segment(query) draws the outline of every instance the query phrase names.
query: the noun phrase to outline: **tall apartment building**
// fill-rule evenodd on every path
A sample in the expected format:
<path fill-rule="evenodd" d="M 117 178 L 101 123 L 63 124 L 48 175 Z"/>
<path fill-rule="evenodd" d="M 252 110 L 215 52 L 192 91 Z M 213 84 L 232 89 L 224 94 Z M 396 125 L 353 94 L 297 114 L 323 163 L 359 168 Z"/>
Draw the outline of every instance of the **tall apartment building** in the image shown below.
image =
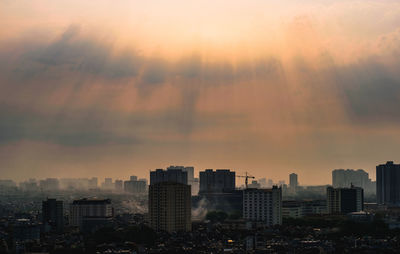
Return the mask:
<path fill-rule="evenodd" d="M 107 220 L 113 216 L 113 208 L 110 199 L 88 199 L 84 198 L 86 199 L 74 200 L 70 207 L 70 215 L 69 222 L 71 226 L 77 226 L 81 228 L 85 222 L 92 220 L 96 220 L 98 221 L 103 220 Z"/>
<path fill-rule="evenodd" d="M 363 170 L 361 169 L 356 170 L 350 169 L 336 169 L 332 171 L 332 186 L 335 188 L 347 188 L 351 186 L 352 185 L 354 186 L 363 188 L 364 192 L 367 193 L 373 194 L 376 190 L 375 183 L 369 178 L 369 174 Z"/>
<path fill-rule="evenodd" d="M 112 190 L 116 187 L 115 186 L 113 183 L 112 178 L 105 178 L 104 182 L 103 182 L 101 187 L 103 188 L 101 189 Z"/>
<path fill-rule="evenodd" d="M 149 212 L 150 224 L 153 229 L 157 231 L 165 231 L 169 232 L 182 231 L 191 231 L 191 186 L 186 184 L 171 181 L 169 182 L 158 182 L 149 186 Z"/>
<path fill-rule="evenodd" d="M 40 180 L 40 189 L 43 191 L 52 191 L 59 190 L 59 180 L 56 178 L 47 178 L 43 180 Z"/>
<path fill-rule="evenodd" d="M 147 186 L 146 181 L 142 180 L 136 181 L 138 180 L 130 180 L 124 182 L 124 191 L 128 193 L 137 194 L 142 194 L 146 192 L 147 188 Z"/>
<path fill-rule="evenodd" d="M 291 173 L 289 176 L 289 187 L 293 189 L 296 189 L 298 186 L 298 175 L 295 173 Z"/>
<path fill-rule="evenodd" d="M 115 191 L 119 192 L 123 192 L 122 191 L 124 188 L 124 182 L 121 180 L 117 180 L 119 179 L 115 180 L 114 185 L 114 187 Z"/>
<path fill-rule="evenodd" d="M 211 169 L 207 169 L 204 171 L 200 172 L 200 188 L 199 193 L 227 193 L 235 191 L 235 172 L 228 169 L 217 169 L 215 172 Z"/>
<path fill-rule="evenodd" d="M 50 226 L 52 230 L 60 232 L 63 230 L 64 224 L 64 222 L 63 201 L 58 201 L 55 199 L 48 199 L 44 201 L 42 201 L 42 221 L 44 225 L 49 226 Z"/>
<path fill-rule="evenodd" d="M 88 186 L 89 189 L 94 189 L 98 188 L 98 178 L 96 177 L 91 177 L 93 178 L 89 179 Z"/>
<path fill-rule="evenodd" d="M 264 222 L 268 226 L 278 225 L 282 224 L 282 191 L 281 187 L 274 186 L 270 189 L 256 189 L 248 188 L 243 191 L 243 218 L 252 221 Z"/>
<path fill-rule="evenodd" d="M 151 185 L 162 182 L 173 182 L 177 183 L 188 184 L 188 172 L 184 171 L 182 167 L 172 167 L 174 166 L 167 168 L 167 170 L 159 169 L 150 172 L 150 185 Z"/>
<path fill-rule="evenodd" d="M 377 202 L 378 204 L 395 205 L 397 206 L 400 205 L 400 164 L 394 164 L 393 161 L 388 161 L 387 163 L 376 166 L 376 186 Z"/>
<path fill-rule="evenodd" d="M 358 187 L 351 186 L 350 188 L 339 188 L 327 187 L 327 212 L 330 214 L 345 214 L 353 212 L 358 212 L 364 210 L 364 194 L 362 188 Z"/>

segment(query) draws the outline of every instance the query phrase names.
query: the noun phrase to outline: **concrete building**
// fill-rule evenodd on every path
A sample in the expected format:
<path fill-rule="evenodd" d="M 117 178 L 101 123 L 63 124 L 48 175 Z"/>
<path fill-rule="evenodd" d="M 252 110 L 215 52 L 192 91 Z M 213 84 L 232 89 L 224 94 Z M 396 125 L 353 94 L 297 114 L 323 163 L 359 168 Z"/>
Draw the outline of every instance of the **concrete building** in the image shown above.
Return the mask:
<path fill-rule="evenodd" d="M 104 220 L 109 220 L 107 219 L 113 217 L 113 208 L 110 199 L 88 199 L 84 198 L 86 199 L 74 200 L 70 207 L 70 216 L 69 220 L 70 226 L 76 226 L 82 229 L 84 220 L 89 220 L 92 218 L 104 218 Z"/>
<path fill-rule="evenodd" d="M 163 182 L 172 182 L 177 183 L 188 184 L 188 172 L 184 171 L 182 167 L 176 167 L 172 166 L 167 169 L 168 170 L 158 169 L 150 172 L 150 185 Z"/>
<path fill-rule="evenodd" d="M 298 187 L 298 175 L 295 173 L 291 173 L 289 176 L 289 187 L 294 190 Z"/>
<path fill-rule="evenodd" d="M 363 189 L 366 194 L 375 194 L 376 188 L 375 182 L 374 182 L 369 178 L 369 174 L 362 169 L 355 170 L 351 169 L 336 169 L 332 171 L 332 186 L 335 188 L 347 188 L 351 186 L 352 185 L 354 186 L 363 188 Z"/>
<path fill-rule="evenodd" d="M 362 188 L 358 187 L 351 186 L 350 188 L 339 188 L 327 187 L 327 212 L 330 214 L 347 214 L 349 213 L 363 211 L 364 207 L 364 194 Z"/>
<path fill-rule="evenodd" d="M 98 187 L 98 178 L 96 177 L 91 177 L 93 178 L 89 179 L 88 188 L 91 189 L 97 189 Z"/>
<path fill-rule="evenodd" d="M 292 200 L 288 201 L 283 201 L 282 213 L 282 217 L 299 218 L 310 215 L 319 215 L 326 214 L 327 212 L 327 204 L 326 200 L 317 200 L 303 201 Z"/>
<path fill-rule="evenodd" d="M 207 169 L 204 171 L 200 172 L 200 187 L 199 194 L 206 193 L 222 193 L 233 192 L 235 189 L 235 185 L 236 181 L 235 177 L 235 172 L 228 169 L 217 169 L 215 172 L 211 169 Z"/>
<path fill-rule="evenodd" d="M 114 188 L 116 192 L 122 192 L 124 188 L 124 182 L 121 180 L 117 180 L 119 179 L 115 180 L 114 184 Z"/>
<path fill-rule="evenodd" d="M 54 199 L 48 199 L 44 201 L 42 201 L 42 222 L 45 227 L 49 226 L 51 231 L 56 231 L 60 232 L 63 231 L 64 223 L 63 201 L 58 200 Z"/>
<path fill-rule="evenodd" d="M 262 222 L 269 226 L 278 225 L 282 224 L 282 189 L 277 187 L 278 186 L 274 186 L 270 189 L 252 189 L 248 188 L 243 191 L 243 218 L 247 220 L 254 221 Z"/>
<path fill-rule="evenodd" d="M 400 206 L 400 164 L 394 164 L 393 161 L 388 161 L 387 163 L 376 166 L 376 185 L 377 203 L 382 204 L 396 206 Z"/>
<path fill-rule="evenodd" d="M 46 178 L 48 179 L 40 180 L 40 187 L 41 191 L 52 191 L 59 190 L 59 180 L 56 178 Z"/>
<path fill-rule="evenodd" d="M 101 189 L 109 190 L 113 190 L 115 187 L 112 181 L 112 178 L 105 178 L 104 182 L 103 182 L 101 187 L 103 188 Z"/>
<path fill-rule="evenodd" d="M 153 229 L 157 231 L 165 231 L 169 232 L 184 231 L 191 231 L 191 186 L 177 182 L 158 182 L 149 186 L 149 214 L 150 224 Z"/>
<path fill-rule="evenodd" d="M 125 181 L 124 184 L 124 191 L 127 193 L 138 194 L 142 194 L 146 193 L 147 189 L 147 185 L 145 181 L 139 180 L 140 181 L 135 180 L 131 180 L 129 181 Z"/>

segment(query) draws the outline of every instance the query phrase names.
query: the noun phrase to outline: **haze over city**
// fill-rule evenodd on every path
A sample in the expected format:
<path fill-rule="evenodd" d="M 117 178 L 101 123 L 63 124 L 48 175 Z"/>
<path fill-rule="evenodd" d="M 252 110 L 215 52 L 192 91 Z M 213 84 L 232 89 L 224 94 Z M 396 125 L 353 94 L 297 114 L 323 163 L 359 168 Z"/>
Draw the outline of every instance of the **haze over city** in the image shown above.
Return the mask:
<path fill-rule="evenodd" d="M 258 178 L 287 179 L 290 172 L 297 172 L 302 184 L 331 184 L 331 170 L 339 168 L 365 169 L 375 180 L 375 166 L 390 160 L 398 160 L 400 140 L 400 54 L 400 2 L 395 0 L 377 1 L 336 0 L 310 1 L 226 1 L 64 1 L 6 1 L 0 1 L 0 177 L 21 181 L 30 178 L 63 177 L 106 177 L 121 178 L 131 175 L 148 178 L 149 171 L 171 165 L 193 165 L 197 172 L 209 168 L 226 168 L 235 170 L 240 174 L 247 171 Z"/>

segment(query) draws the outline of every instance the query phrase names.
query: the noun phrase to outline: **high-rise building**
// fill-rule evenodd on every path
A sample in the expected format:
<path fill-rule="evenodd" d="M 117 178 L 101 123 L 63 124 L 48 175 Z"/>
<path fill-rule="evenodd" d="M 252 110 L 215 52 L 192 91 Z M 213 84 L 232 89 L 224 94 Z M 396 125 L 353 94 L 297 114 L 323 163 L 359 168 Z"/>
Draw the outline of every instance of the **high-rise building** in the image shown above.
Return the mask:
<path fill-rule="evenodd" d="M 330 214 L 345 214 L 362 211 L 364 208 L 364 194 L 362 188 L 358 187 L 351 186 L 350 188 L 339 188 L 327 187 L 327 212 Z"/>
<path fill-rule="evenodd" d="M 400 205 L 400 164 L 394 164 L 393 161 L 388 161 L 387 163 L 376 166 L 376 184 L 377 204 L 397 205 L 396 206 Z"/>
<path fill-rule="evenodd" d="M 354 186 L 363 188 L 364 192 L 370 194 L 374 194 L 376 188 L 374 182 L 372 182 L 370 178 L 368 173 L 361 169 L 356 170 L 350 169 L 345 170 L 343 169 L 336 169 L 332 171 L 332 186 L 335 188 L 343 188 L 349 187 L 352 185 Z"/>
<path fill-rule="evenodd" d="M 130 176 L 130 180 L 133 181 L 137 181 L 137 176 L 132 176 L 134 175 Z"/>
<path fill-rule="evenodd" d="M 70 207 L 70 216 L 69 221 L 71 226 L 76 226 L 82 228 L 85 222 L 88 222 L 94 219 L 100 223 L 100 218 L 104 221 L 108 220 L 109 218 L 113 217 L 113 208 L 110 199 L 88 199 L 84 198 L 86 199 L 74 200 Z"/>
<path fill-rule="evenodd" d="M 298 175 L 295 173 L 291 173 L 289 176 L 289 187 L 294 190 L 298 187 Z"/>
<path fill-rule="evenodd" d="M 122 180 L 115 180 L 114 184 L 115 186 L 115 191 L 120 192 L 122 192 L 124 184 Z"/>
<path fill-rule="evenodd" d="M 162 182 L 173 182 L 177 183 L 188 184 L 188 172 L 184 171 L 182 166 L 177 168 L 175 167 L 169 167 L 167 170 L 159 169 L 150 172 L 150 185 L 151 185 Z"/>
<path fill-rule="evenodd" d="M 28 192 L 35 192 L 39 191 L 39 187 L 37 183 L 36 179 L 29 179 L 28 181 L 22 182 L 21 182 L 19 186 L 21 189 L 22 190 Z"/>
<path fill-rule="evenodd" d="M 150 224 L 153 229 L 157 231 L 165 231 L 169 232 L 182 231 L 191 231 L 191 186 L 177 182 L 159 182 L 149 185 L 149 212 Z"/>
<path fill-rule="evenodd" d="M 200 172 L 200 189 L 199 193 L 222 193 L 233 192 L 235 189 L 235 172 L 228 169 L 217 169 L 215 172 L 211 169 L 207 169 L 204 171 Z"/>
<path fill-rule="evenodd" d="M 48 179 L 41 180 L 40 183 L 40 189 L 43 191 L 54 191 L 59 189 L 59 180 L 56 178 L 46 178 Z"/>
<path fill-rule="evenodd" d="M 112 178 L 105 178 L 104 182 L 102 184 L 102 188 L 107 190 L 111 190 L 114 189 L 115 186 L 114 185 L 112 181 Z"/>
<path fill-rule="evenodd" d="M 258 189 L 248 188 L 243 191 L 243 218 L 252 221 L 256 221 L 265 223 L 265 225 L 269 226 L 278 225 L 282 224 L 282 189 L 277 187 L 278 186 L 274 186 L 270 189 Z"/>
<path fill-rule="evenodd" d="M 60 232 L 63 230 L 64 224 L 63 201 L 58 200 L 54 199 L 48 199 L 42 202 L 42 221 L 45 226 L 50 226 L 51 230 Z"/>
<path fill-rule="evenodd" d="M 143 182 L 144 182 L 147 187 L 148 184 L 148 180 L 145 178 L 141 178 L 137 180 Z"/>
<path fill-rule="evenodd" d="M 89 179 L 88 188 L 91 189 L 96 189 L 98 186 L 98 178 L 96 177 L 91 177 L 93 178 Z"/>
<path fill-rule="evenodd" d="M 142 180 L 137 181 L 135 180 L 131 180 L 129 181 L 125 181 L 124 184 L 124 191 L 128 193 L 137 194 L 142 194 L 146 192 L 147 186 L 146 182 Z"/>

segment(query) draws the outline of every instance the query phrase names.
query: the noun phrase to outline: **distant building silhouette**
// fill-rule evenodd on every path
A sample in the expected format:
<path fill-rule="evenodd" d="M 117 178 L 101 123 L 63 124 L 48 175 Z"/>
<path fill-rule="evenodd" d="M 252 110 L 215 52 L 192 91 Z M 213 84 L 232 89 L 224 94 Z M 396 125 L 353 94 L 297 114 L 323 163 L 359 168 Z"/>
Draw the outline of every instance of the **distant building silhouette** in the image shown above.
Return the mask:
<path fill-rule="evenodd" d="M 123 191 L 124 183 L 122 180 L 115 180 L 114 184 L 115 188 L 114 186 L 115 191 L 120 192 L 122 192 Z"/>
<path fill-rule="evenodd" d="M 291 173 L 289 176 L 289 187 L 293 189 L 294 191 L 298 186 L 298 175 L 295 173 Z"/>
<path fill-rule="evenodd" d="M 364 208 L 364 194 L 362 188 L 358 187 L 351 186 L 350 188 L 339 188 L 327 187 L 327 209 L 329 214 L 345 214 L 362 211 Z"/>
<path fill-rule="evenodd" d="M 105 178 L 104 182 L 103 182 L 101 187 L 103 188 L 101 189 L 109 190 L 113 190 L 115 187 L 112 181 L 112 178 Z"/>
<path fill-rule="evenodd" d="M 278 225 L 282 224 L 282 189 L 275 186 L 270 189 L 258 189 L 248 188 L 243 191 L 243 218 L 247 220 L 254 221 L 262 222 L 269 226 Z"/>
<path fill-rule="evenodd" d="M 235 189 L 235 172 L 228 169 L 217 169 L 215 172 L 211 169 L 207 169 L 204 171 L 200 172 L 200 188 L 199 193 L 222 193 L 233 192 Z"/>
<path fill-rule="evenodd" d="M 376 184 L 377 204 L 397 205 L 396 206 L 400 205 L 400 164 L 394 164 L 393 161 L 389 161 L 385 164 L 381 164 L 376 167 Z"/>
<path fill-rule="evenodd" d="M 142 180 L 136 181 L 138 180 L 130 180 L 124 182 L 124 190 L 126 193 L 137 194 L 142 194 L 146 192 L 147 188 L 147 186 L 146 181 Z"/>
<path fill-rule="evenodd" d="M 172 182 L 177 183 L 188 184 L 188 172 L 184 171 L 182 167 L 174 168 L 176 167 L 169 167 L 167 170 L 159 169 L 150 172 L 150 185 L 163 182 Z"/>
<path fill-rule="evenodd" d="M 348 187 L 352 185 L 354 186 L 363 188 L 363 189 L 365 193 L 374 194 L 375 192 L 376 187 L 375 186 L 375 182 L 372 182 L 370 178 L 368 173 L 361 169 L 356 170 L 350 169 L 345 170 L 343 169 L 336 169 L 332 171 L 332 185 L 335 189 L 336 188 Z"/>
<path fill-rule="evenodd" d="M 48 199 L 44 201 L 42 201 L 42 221 L 46 228 L 48 226 L 50 227 L 52 231 L 56 231 L 60 232 L 63 230 L 64 224 L 63 202 L 63 201 L 58 200 L 54 199 Z"/>
<path fill-rule="evenodd" d="M 41 180 L 40 183 L 40 189 L 43 191 L 52 191 L 59 190 L 59 180 L 56 178 L 46 178 L 48 179 Z"/>
<path fill-rule="evenodd" d="M 93 178 L 89 179 L 88 186 L 89 189 L 97 189 L 98 187 L 98 178 L 96 177 L 91 177 Z"/>

